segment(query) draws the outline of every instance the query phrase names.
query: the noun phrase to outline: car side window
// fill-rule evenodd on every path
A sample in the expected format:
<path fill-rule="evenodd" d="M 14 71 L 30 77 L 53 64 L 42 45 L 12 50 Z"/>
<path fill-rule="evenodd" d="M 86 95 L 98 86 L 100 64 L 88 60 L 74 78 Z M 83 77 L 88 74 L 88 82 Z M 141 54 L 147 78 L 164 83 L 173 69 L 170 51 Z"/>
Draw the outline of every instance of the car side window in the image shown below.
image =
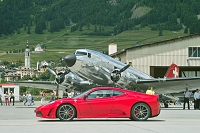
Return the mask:
<path fill-rule="evenodd" d="M 96 97 L 97 93 L 97 91 L 93 91 L 95 92 L 90 92 L 92 93 L 88 94 L 87 99 L 91 99 Z"/>
<path fill-rule="evenodd" d="M 100 97 L 102 97 L 103 93 L 102 90 L 98 90 L 93 92 L 91 92 L 90 95 L 89 93 L 87 98 L 90 99 Z"/>
<path fill-rule="evenodd" d="M 114 90 L 113 92 L 113 96 L 118 96 L 124 94 L 123 92 Z"/>
<path fill-rule="evenodd" d="M 89 99 L 96 98 L 105 98 L 113 96 L 112 95 L 112 90 L 99 90 L 92 92 L 90 94 L 89 93 L 87 98 Z"/>
<path fill-rule="evenodd" d="M 112 96 L 112 92 L 114 91 L 111 90 L 104 90 L 104 95 L 103 96 L 104 98 L 111 97 Z"/>

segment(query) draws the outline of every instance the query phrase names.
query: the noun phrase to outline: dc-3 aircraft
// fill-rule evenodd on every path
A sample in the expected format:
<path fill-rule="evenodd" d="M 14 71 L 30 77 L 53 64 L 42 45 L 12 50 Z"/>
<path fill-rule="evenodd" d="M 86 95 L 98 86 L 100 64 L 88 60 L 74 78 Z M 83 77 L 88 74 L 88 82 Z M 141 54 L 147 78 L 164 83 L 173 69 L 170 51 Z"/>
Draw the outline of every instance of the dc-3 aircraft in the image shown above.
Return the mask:
<path fill-rule="evenodd" d="M 82 78 L 92 84 L 101 85 L 114 85 L 122 87 L 126 89 L 131 89 L 137 91 L 146 92 L 147 88 L 151 85 L 158 94 L 178 93 L 182 92 L 187 87 L 193 89 L 195 89 L 199 87 L 200 83 L 199 84 L 200 78 L 200 77 L 176 77 L 177 74 L 178 76 L 177 67 L 174 67 L 174 70 L 170 68 L 173 73 L 174 73 L 174 77 L 170 76 L 162 78 L 154 78 L 130 66 L 112 58 L 109 56 L 97 51 L 86 49 L 78 49 L 80 50 L 76 50 L 75 54 L 69 55 L 67 55 L 64 59 L 67 66 L 70 70 L 71 72 L 75 73 Z"/>
<path fill-rule="evenodd" d="M 68 89 L 75 87 L 75 89 L 88 89 L 93 86 L 114 86 L 121 87 L 125 89 L 129 89 L 141 92 L 146 92 L 149 86 L 153 87 L 155 92 L 159 94 L 167 94 L 174 93 L 174 94 L 183 92 L 185 89 L 187 87 L 194 90 L 200 86 L 200 77 L 185 77 L 181 78 L 176 76 L 178 72 L 177 71 L 178 67 L 170 67 L 170 75 L 166 75 L 166 77 L 162 78 L 154 78 L 147 74 L 139 70 L 132 67 L 128 64 L 125 64 L 109 56 L 97 51 L 86 49 L 77 49 L 74 54 L 68 55 L 64 58 L 66 65 L 66 70 L 61 72 L 60 71 L 57 75 L 53 70 L 49 69 L 48 70 L 57 77 L 55 81 L 48 81 L 44 82 L 40 81 L 13 82 L 19 85 L 26 86 L 30 86 L 38 88 L 49 89 L 56 89 L 59 84 L 59 89 L 63 90 Z"/>

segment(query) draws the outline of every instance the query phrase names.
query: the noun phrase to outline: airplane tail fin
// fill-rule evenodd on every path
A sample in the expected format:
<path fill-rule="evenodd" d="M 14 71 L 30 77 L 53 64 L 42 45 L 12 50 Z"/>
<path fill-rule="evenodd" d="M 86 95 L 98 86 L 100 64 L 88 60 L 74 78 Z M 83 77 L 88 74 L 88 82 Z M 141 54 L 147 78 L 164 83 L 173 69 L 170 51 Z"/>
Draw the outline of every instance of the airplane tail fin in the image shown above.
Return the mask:
<path fill-rule="evenodd" d="M 178 78 L 179 76 L 179 68 L 176 64 L 172 63 L 167 71 L 165 75 L 165 78 Z"/>

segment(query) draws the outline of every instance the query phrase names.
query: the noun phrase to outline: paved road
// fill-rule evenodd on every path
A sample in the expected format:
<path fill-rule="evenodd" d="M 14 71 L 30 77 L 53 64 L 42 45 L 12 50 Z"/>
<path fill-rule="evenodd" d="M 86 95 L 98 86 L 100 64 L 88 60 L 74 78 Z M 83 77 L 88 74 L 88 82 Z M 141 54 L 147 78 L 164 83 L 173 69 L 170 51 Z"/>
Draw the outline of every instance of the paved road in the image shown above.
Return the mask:
<path fill-rule="evenodd" d="M 76 119 L 70 122 L 62 122 L 57 119 L 56 120 L 52 120 L 36 118 L 34 112 L 35 108 L 40 105 L 40 102 L 36 102 L 35 106 L 25 106 L 21 103 L 16 103 L 15 106 L 0 106 L 0 132 L 7 133 L 66 133 L 180 133 L 178 132 L 185 133 L 196 133 L 200 131 L 200 110 L 193 110 L 192 106 L 190 110 L 182 110 L 182 106 L 177 106 L 171 105 L 168 109 L 162 108 L 161 113 L 158 117 L 148 119 L 148 121 L 144 122 L 131 121 L 128 119 Z"/>

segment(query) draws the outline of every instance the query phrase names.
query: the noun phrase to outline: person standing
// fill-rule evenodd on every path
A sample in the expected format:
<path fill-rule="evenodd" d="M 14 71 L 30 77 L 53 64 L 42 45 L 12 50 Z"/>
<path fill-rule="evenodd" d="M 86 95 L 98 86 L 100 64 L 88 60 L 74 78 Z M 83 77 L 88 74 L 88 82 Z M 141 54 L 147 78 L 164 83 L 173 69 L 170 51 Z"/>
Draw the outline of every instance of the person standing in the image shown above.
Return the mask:
<path fill-rule="evenodd" d="M 28 98 L 28 92 L 24 93 L 23 96 L 24 100 L 23 98 L 24 104 L 25 107 L 26 105 L 26 104 L 28 101 L 27 96 Z"/>
<path fill-rule="evenodd" d="M 153 95 L 155 95 L 155 90 L 154 92 L 153 87 L 149 87 L 147 91 L 146 90 L 146 94 Z"/>
<path fill-rule="evenodd" d="M 44 91 L 42 91 L 42 92 L 41 104 L 44 104 L 45 102 L 46 95 Z"/>
<path fill-rule="evenodd" d="M 2 95 L 0 93 L 0 99 L 1 107 L 3 105 L 2 100 Z"/>
<path fill-rule="evenodd" d="M 9 95 L 7 91 L 6 92 L 5 94 L 4 94 L 6 106 L 10 106 Z"/>
<path fill-rule="evenodd" d="M 151 95 L 152 93 L 151 88 L 150 86 L 146 92 L 146 94 Z"/>
<path fill-rule="evenodd" d="M 32 96 L 28 91 L 27 96 L 28 105 L 29 107 L 32 103 Z"/>
<path fill-rule="evenodd" d="M 200 110 L 200 90 L 198 90 L 198 97 L 197 102 L 198 100 L 197 104 L 198 102 L 198 108 L 196 108 Z"/>
<path fill-rule="evenodd" d="M 34 100 L 34 96 L 32 94 L 31 98 L 32 97 L 31 103 L 33 104 L 31 105 L 35 105 Z"/>
<path fill-rule="evenodd" d="M 151 95 L 155 95 L 155 92 L 152 86 L 151 88 Z"/>
<path fill-rule="evenodd" d="M 51 94 L 51 97 L 50 102 L 54 101 L 56 98 L 56 91 L 54 89 Z"/>
<path fill-rule="evenodd" d="M 15 96 L 14 98 L 14 94 L 11 90 L 10 93 L 10 103 L 11 103 L 13 99 L 13 105 L 14 107 Z"/>
<path fill-rule="evenodd" d="M 199 90 L 197 88 L 196 91 L 194 94 L 194 109 L 199 109 Z"/>
<path fill-rule="evenodd" d="M 187 87 L 186 90 L 184 93 L 184 100 L 183 109 L 185 109 L 185 105 L 187 102 L 188 106 L 188 110 L 190 110 L 190 108 L 189 99 L 191 95 L 191 91 L 190 93 Z"/>
<path fill-rule="evenodd" d="M 63 93 L 63 98 L 67 98 L 68 96 L 67 92 L 65 90 Z"/>

